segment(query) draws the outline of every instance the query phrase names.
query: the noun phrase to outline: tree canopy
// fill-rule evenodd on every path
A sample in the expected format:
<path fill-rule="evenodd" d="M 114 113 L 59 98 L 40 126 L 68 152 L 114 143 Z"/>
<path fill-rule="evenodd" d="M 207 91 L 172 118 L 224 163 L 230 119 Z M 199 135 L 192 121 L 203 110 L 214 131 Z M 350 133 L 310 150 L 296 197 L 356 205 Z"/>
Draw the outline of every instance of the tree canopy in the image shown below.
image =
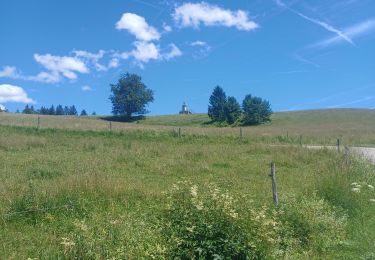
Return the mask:
<path fill-rule="evenodd" d="M 142 81 L 141 77 L 135 74 L 126 73 L 119 78 L 117 84 L 111 84 L 111 92 L 110 99 L 112 103 L 112 113 L 117 116 L 117 115 L 124 116 L 129 120 L 133 114 L 141 115 L 147 113 L 146 106 L 149 103 L 154 101 L 154 94 L 152 90 L 148 88 Z"/>
<path fill-rule="evenodd" d="M 242 106 L 243 110 L 243 123 L 246 125 L 256 125 L 264 123 L 270 121 L 270 117 L 272 113 L 271 107 L 269 102 L 259 97 L 254 97 L 250 95 L 246 95 L 245 100 L 244 98 Z"/>
<path fill-rule="evenodd" d="M 226 113 L 225 115 L 226 109 L 227 98 L 224 91 L 220 86 L 216 86 L 209 100 L 208 115 L 211 119 L 212 121 L 217 122 L 224 122 L 226 119 Z"/>

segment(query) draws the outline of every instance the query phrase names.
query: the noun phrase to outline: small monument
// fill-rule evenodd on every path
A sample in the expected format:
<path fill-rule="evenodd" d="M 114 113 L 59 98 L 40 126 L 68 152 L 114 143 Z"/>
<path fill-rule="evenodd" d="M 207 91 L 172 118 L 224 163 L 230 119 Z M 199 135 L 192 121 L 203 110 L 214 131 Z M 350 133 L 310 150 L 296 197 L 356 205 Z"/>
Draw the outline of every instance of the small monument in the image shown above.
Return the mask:
<path fill-rule="evenodd" d="M 181 114 L 192 114 L 188 109 L 188 108 L 185 102 L 184 102 L 182 106 L 182 108 L 180 112 L 178 113 Z"/>

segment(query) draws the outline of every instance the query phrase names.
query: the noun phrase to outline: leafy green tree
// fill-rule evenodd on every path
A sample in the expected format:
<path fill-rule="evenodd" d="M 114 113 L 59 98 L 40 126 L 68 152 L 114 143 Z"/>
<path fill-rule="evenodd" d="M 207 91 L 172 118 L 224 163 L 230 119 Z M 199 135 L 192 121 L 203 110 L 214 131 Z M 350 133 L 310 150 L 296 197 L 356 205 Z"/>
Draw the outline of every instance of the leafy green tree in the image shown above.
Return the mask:
<path fill-rule="evenodd" d="M 246 125 L 256 125 L 264 123 L 270 121 L 270 117 L 272 113 L 272 110 L 268 101 L 263 99 L 259 97 L 253 97 L 250 95 L 246 95 L 242 105 L 244 115 L 243 118 L 243 124 Z"/>
<path fill-rule="evenodd" d="M 240 118 L 241 114 L 241 109 L 240 105 L 234 96 L 229 96 L 226 105 L 225 110 L 226 120 L 228 124 L 232 124 L 234 123 Z"/>
<path fill-rule="evenodd" d="M 133 114 L 141 115 L 148 112 L 145 107 L 149 103 L 154 101 L 153 91 L 146 86 L 142 81 L 140 76 L 133 74 L 126 73 L 120 77 L 116 84 L 110 84 L 112 93 L 109 98 L 112 103 L 112 113 L 115 115 L 125 116 L 129 120 Z"/>
<path fill-rule="evenodd" d="M 80 114 L 80 116 L 87 116 L 88 115 L 85 109 L 83 109 Z"/>
<path fill-rule="evenodd" d="M 211 119 L 212 121 L 217 122 L 224 122 L 226 119 L 226 112 L 225 114 L 227 100 L 226 95 L 224 91 L 220 86 L 216 86 L 211 96 L 210 95 L 208 110 L 208 115 Z"/>
<path fill-rule="evenodd" d="M 64 115 L 64 110 L 62 106 L 62 105 L 59 104 L 56 108 L 56 115 Z"/>

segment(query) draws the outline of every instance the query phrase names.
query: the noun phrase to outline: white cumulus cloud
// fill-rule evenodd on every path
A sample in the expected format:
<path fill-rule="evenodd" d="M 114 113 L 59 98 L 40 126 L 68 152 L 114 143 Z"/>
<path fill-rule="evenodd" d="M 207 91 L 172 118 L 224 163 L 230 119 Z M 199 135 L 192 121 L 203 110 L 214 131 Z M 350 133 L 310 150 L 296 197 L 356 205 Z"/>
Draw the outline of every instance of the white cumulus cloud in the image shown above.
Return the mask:
<path fill-rule="evenodd" d="M 75 57 L 61 56 L 54 56 L 50 54 L 41 55 L 37 54 L 34 54 L 34 59 L 44 67 L 49 72 L 42 72 L 36 76 L 32 77 L 32 79 L 37 80 L 49 82 L 56 82 L 60 80 L 61 75 L 67 78 L 72 80 L 77 78 L 77 73 L 88 73 L 89 71 L 88 67 L 86 66 L 84 62 L 79 59 Z"/>
<path fill-rule="evenodd" d="M 207 26 L 217 26 L 234 27 L 239 30 L 250 31 L 255 29 L 259 27 L 258 24 L 250 20 L 248 13 L 242 10 L 233 11 L 221 8 L 215 5 L 212 5 L 205 2 L 199 3 L 185 3 L 175 8 L 173 16 L 174 20 L 182 27 L 190 27 L 199 28 L 200 25 L 203 24 Z"/>
<path fill-rule="evenodd" d="M 23 88 L 16 86 L 8 84 L 0 84 L 0 102 L 3 103 L 11 102 L 24 103 L 36 103 L 30 98 L 29 98 L 27 94 Z"/>
<path fill-rule="evenodd" d="M 0 71 L 0 77 L 5 77 L 12 78 L 16 79 L 21 77 L 20 76 L 18 72 L 17 71 L 16 67 L 10 66 L 6 66 L 1 70 Z"/>
<path fill-rule="evenodd" d="M 135 39 L 142 41 L 146 41 L 159 40 L 160 38 L 160 33 L 155 28 L 151 26 L 146 22 L 145 18 L 136 14 L 132 13 L 124 13 L 121 18 L 116 24 L 116 28 L 119 30 L 127 30 L 137 38 Z"/>

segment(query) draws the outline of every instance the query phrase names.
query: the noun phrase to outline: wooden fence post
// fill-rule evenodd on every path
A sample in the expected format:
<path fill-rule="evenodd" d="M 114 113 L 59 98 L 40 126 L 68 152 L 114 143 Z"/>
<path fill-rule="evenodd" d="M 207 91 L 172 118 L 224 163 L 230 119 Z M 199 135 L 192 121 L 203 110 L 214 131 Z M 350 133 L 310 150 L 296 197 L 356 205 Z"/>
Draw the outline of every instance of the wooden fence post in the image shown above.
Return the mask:
<path fill-rule="evenodd" d="M 181 127 L 179 127 L 178 132 L 178 136 L 181 137 Z"/>
<path fill-rule="evenodd" d="M 109 130 L 112 131 L 112 123 L 113 122 L 109 121 Z"/>
<path fill-rule="evenodd" d="M 348 165 L 350 162 L 350 150 L 348 146 L 345 146 L 345 153 L 344 151 L 345 157 L 345 163 Z"/>
<path fill-rule="evenodd" d="M 40 127 L 40 116 L 38 115 L 37 128 L 38 130 Z"/>
<path fill-rule="evenodd" d="M 340 139 L 337 139 L 337 151 L 340 152 Z"/>
<path fill-rule="evenodd" d="M 275 206 L 278 206 L 278 197 L 276 183 L 276 171 L 275 164 L 273 161 L 271 164 L 271 172 L 269 176 L 271 177 L 272 183 L 272 187 L 273 199 Z"/>
<path fill-rule="evenodd" d="M 243 131 L 241 126 L 240 128 L 240 139 L 242 142 L 243 138 Z"/>

